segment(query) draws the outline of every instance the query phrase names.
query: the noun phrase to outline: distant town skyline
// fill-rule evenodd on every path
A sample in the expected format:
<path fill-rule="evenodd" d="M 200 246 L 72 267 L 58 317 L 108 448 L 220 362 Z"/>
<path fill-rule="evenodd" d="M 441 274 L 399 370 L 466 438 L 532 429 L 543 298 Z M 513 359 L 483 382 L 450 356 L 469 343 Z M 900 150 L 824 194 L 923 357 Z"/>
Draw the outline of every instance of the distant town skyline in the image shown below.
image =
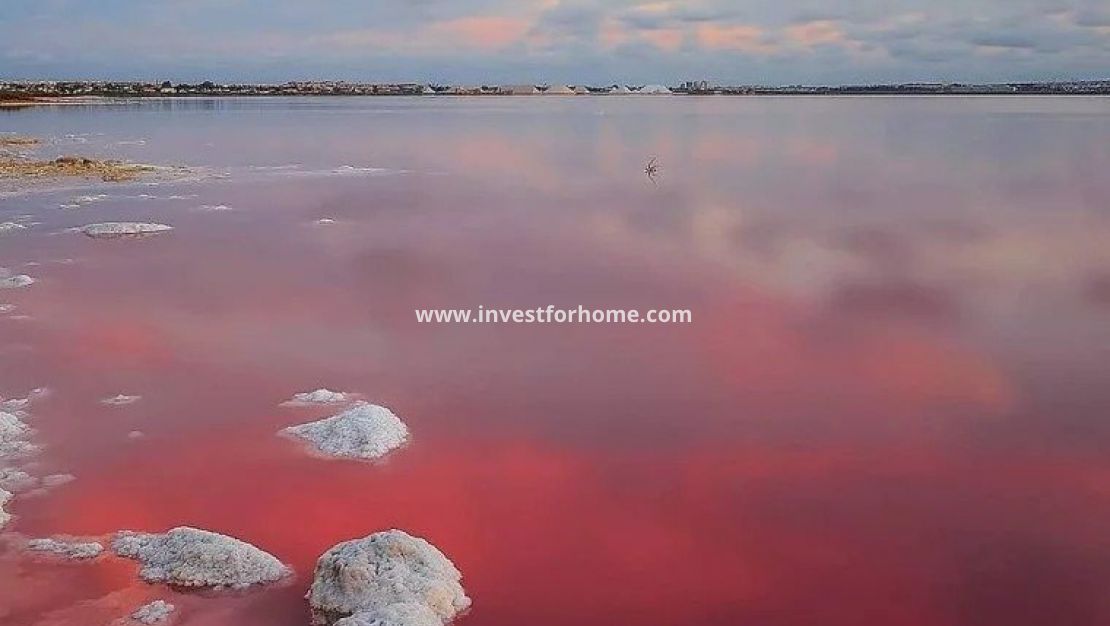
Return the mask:
<path fill-rule="evenodd" d="M 270 82 L 311 79 L 466 84 L 470 83 L 673 84 L 697 78 L 724 84 L 844 84 L 951 81 L 988 82 L 1101 79 L 1110 74 L 1110 7 L 1102 0 L 802 0 L 706 0 L 647 2 L 632 0 L 336 0 L 315 3 L 293 0 L 5 0 L 0 13 L 0 79 L 72 79 Z"/>

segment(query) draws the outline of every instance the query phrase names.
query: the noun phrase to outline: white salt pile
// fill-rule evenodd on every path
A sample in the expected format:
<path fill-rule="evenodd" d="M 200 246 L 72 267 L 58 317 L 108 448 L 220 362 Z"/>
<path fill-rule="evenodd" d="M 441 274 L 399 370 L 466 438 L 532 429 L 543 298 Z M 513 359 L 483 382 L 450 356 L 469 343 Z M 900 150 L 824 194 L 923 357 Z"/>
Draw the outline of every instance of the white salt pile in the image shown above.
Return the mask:
<path fill-rule="evenodd" d="M 101 404 L 113 406 L 121 406 L 131 404 L 141 399 L 141 396 L 135 395 L 118 394 L 118 395 L 100 400 Z"/>
<path fill-rule="evenodd" d="M 290 570 L 275 557 L 250 544 L 234 538 L 208 531 L 187 527 L 179 527 L 162 534 L 155 534 L 124 531 L 118 532 L 110 547 L 117 555 L 139 561 L 142 565 L 139 577 L 148 582 L 157 582 L 186 587 L 244 588 L 254 585 L 277 581 L 289 574 Z"/>
<path fill-rule="evenodd" d="M 285 428 L 280 433 L 307 441 L 321 453 L 331 456 L 348 458 L 375 459 L 404 444 L 409 439 L 409 432 L 405 424 L 388 408 L 363 402 L 358 403 L 331 418 Z"/>
<path fill-rule="evenodd" d="M 136 610 L 130 615 L 131 619 L 145 625 L 152 625 L 166 620 L 175 610 L 175 606 L 162 600 L 156 600 L 143 606 Z"/>
<path fill-rule="evenodd" d="M 0 528 L 2 528 L 11 520 L 11 516 L 4 508 L 13 496 L 11 493 L 0 487 Z"/>
<path fill-rule="evenodd" d="M 312 613 L 312 623 L 317 626 L 441 626 L 471 605 L 461 584 L 462 575 L 446 556 L 425 540 L 398 530 L 390 530 L 336 545 L 319 558 L 315 569 L 313 583 L 307 595 Z"/>
<path fill-rule="evenodd" d="M 326 404 L 340 404 L 352 401 L 355 397 L 355 394 L 332 391 L 325 388 L 321 388 L 310 392 L 297 393 L 289 400 L 282 403 L 283 406 L 300 406 Z"/>
<path fill-rule="evenodd" d="M 27 545 L 27 549 L 36 552 L 43 552 L 73 560 L 83 560 L 95 558 L 103 552 L 104 546 L 97 542 L 76 542 L 47 538 L 31 539 Z"/>
<path fill-rule="evenodd" d="M 95 238 L 110 238 L 149 235 L 171 231 L 173 226 L 155 223 L 125 222 L 106 222 L 83 226 L 79 230 L 88 236 Z"/>

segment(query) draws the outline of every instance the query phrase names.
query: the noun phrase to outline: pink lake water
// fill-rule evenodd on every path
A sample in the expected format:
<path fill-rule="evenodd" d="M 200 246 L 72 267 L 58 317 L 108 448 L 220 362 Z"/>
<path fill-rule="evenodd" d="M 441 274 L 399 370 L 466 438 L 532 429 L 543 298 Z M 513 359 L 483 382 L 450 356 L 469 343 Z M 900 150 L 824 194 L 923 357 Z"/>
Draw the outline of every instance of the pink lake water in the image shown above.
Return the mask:
<path fill-rule="evenodd" d="M 0 547 L 0 620 L 7 626 L 81 626 L 107 623 L 156 596 L 178 604 L 180 626 L 303 626 L 309 619 L 304 597 L 316 558 L 336 542 L 395 527 L 429 539 L 458 565 L 474 604 L 460 626 L 669 625 L 1096 626 L 1110 624 L 1110 100 L 1097 98 L 582 98 L 190 100 L 0 112 L 0 130 L 44 137 L 43 156 L 72 153 L 201 168 L 218 176 L 151 186 L 108 185 L 0 198 L 0 221 L 22 220 L 29 228 L 0 234 L 0 265 L 39 282 L 0 294 L 16 310 L 0 318 L 0 397 L 49 388 L 29 409 L 42 449 L 30 469 L 38 475 L 69 473 L 77 480 L 40 494 L 17 494 L 5 534 L 91 536 L 192 525 L 248 540 L 290 564 L 297 574 L 285 584 L 241 593 L 184 593 L 138 582 L 135 563 L 106 557 L 87 564 L 50 561 Z M 352 391 L 392 408 L 411 428 L 414 441 L 379 464 L 322 460 L 275 431 L 331 412 L 277 406 L 292 394 L 322 387 Z M 415 322 L 414 308 L 532 307 L 690 308 L 688 325 L 428 325 Z M 65 229 L 112 220 L 165 222 L 174 232 L 140 240 L 96 241 Z M 127 407 L 99 404 L 119 392 L 143 397 Z M 651 155 L 663 169 L 654 185 L 642 172 Z M 75 195 L 106 196 L 66 210 Z"/>

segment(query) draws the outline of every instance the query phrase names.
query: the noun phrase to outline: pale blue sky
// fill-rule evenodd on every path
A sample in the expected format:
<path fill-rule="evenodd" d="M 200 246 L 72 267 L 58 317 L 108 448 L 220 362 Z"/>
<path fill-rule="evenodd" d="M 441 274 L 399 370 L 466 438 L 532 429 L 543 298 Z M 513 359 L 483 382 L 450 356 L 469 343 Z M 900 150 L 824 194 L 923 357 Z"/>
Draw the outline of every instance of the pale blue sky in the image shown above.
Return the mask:
<path fill-rule="evenodd" d="M 0 78 L 78 78 L 275 81 L 309 78 L 336 78 L 367 81 L 665 83 L 698 78 L 727 83 L 820 83 L 957 80 L 974 81 L 1110 77 L 1110 0 L 691 0 L 685 1 L 589 0 L 0 0 Z"/>

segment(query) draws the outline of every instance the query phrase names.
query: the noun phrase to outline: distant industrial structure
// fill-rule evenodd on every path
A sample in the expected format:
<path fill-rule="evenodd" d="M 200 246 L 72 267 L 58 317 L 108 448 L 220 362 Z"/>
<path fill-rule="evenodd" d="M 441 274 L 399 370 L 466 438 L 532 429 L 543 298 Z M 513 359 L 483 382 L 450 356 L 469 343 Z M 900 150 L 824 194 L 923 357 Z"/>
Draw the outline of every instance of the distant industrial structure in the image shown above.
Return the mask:
<path fill-rule="evenodd" d="M 361 83 L 341 81 L 295 81 L 278 84 L 219 84 L 209 81 L 194 84 L 162 82 L 76 81 L 0 81 L 0 99 L 39 98 L 85 96 L 119 97 L 220 96 L 495 96 L 546 95 L 550 96 L 607 95 L 947 95 L 1007 94 L 1028 95 L 1052 94 L 1061 95 L 1110 95 L 1110 80 L 983 84 L 945 83 L 922 83 L 820 86 L 793 85 L 785 86 L 716 86 L 705 80 L 690 80 L 675 86 L 614 84 L 601 86 L 556 84 L 486 85 L 446 85 L 411 83 Z"/>

